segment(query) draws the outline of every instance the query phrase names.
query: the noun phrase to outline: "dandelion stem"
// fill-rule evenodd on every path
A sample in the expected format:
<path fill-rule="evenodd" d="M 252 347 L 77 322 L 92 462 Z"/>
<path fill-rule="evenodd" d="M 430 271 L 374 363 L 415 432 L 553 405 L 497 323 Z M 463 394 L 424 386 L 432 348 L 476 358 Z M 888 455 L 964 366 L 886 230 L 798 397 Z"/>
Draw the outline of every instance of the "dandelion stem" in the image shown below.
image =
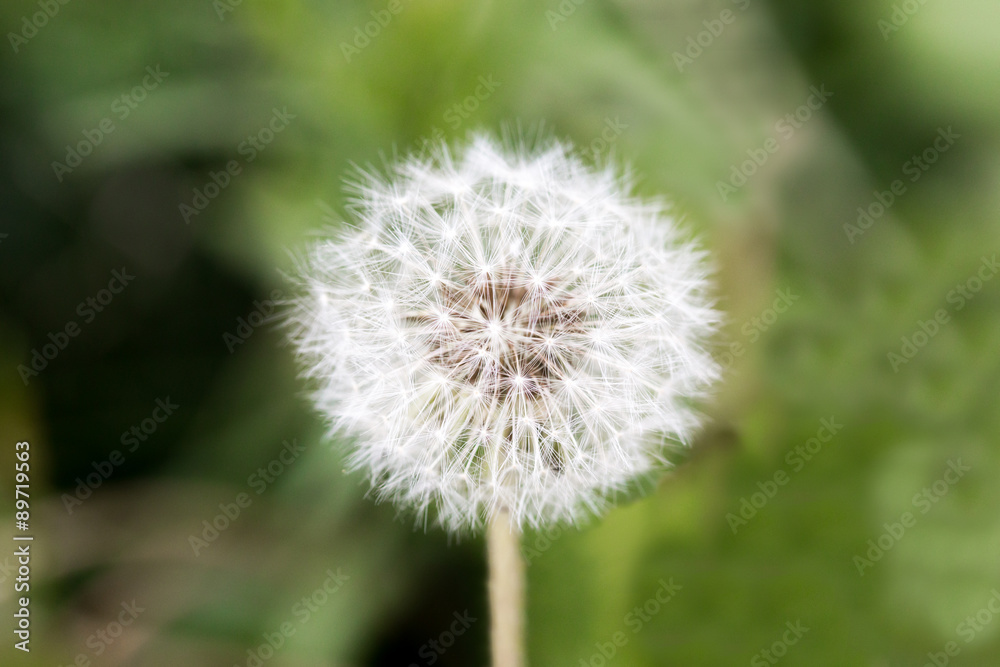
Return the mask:
<path fill-rule="evenodd" d="M 489 587 L 493 667 L 524 667 L 524 591 L 525 567 L 520 552 L 520 534 L 517 528 L 511 524 L 509 515 L 505 510 L 494 515 L 489 524 L 487 537 L 489 568 Z"/>

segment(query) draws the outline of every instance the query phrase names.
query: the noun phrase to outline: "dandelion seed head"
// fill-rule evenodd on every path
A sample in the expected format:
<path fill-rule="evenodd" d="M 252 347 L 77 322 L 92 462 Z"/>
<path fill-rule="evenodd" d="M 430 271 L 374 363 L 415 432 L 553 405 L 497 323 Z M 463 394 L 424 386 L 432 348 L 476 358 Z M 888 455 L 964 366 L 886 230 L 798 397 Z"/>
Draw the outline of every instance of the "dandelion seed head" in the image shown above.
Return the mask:
<path fill-rule="evenodd" d="M 291 313 L 292 336 L 307 376 L 315 383 L 314 401 L 334 431 L 353 435 L 350 468 L 367 471 L 375 494 L 425 515 L 432 512 L 449 531 L 477 527 L 497 511 L 507 511 L 515 525 L 539 527 L 558 522 L 575 522 L 606 507 L 609 498 L 664 460 L 663 441 L 686 443 L 699 423 L 691 401 L 702 396 L 718 375 L 718 368 L 703 346 L 719 320 L 709 301 L 705 254 L 686 239 L 665 207 L 632 197 L 628 183 L 613 170 L 588 167 L 564 145 L 555 142 L 539 149 L 507 148 L 485 136 L 475 136 L 457 152 L 441 144 L 430 156 L 405 158 L 385 180 L 368 174 L 356 185 L 355 225 L 313 246 L 303 266 L 303 290 Z"/>

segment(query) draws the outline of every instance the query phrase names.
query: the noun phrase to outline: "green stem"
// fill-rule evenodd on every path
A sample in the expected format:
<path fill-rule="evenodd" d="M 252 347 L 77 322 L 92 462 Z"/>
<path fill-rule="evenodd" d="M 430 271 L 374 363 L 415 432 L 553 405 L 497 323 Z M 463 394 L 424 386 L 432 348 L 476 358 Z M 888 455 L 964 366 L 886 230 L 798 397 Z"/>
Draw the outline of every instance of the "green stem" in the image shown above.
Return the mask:
<path fill-rule="evenodd" d="M 500 511 L 490 520 L 487 535 L 489 570 L 489 587 L 493 667 L 525 667 L 524 641 L 524 611 L 525 565 L 520 553 L 520 535 L 518 529 L 512 525 L 507 511 Z"/>

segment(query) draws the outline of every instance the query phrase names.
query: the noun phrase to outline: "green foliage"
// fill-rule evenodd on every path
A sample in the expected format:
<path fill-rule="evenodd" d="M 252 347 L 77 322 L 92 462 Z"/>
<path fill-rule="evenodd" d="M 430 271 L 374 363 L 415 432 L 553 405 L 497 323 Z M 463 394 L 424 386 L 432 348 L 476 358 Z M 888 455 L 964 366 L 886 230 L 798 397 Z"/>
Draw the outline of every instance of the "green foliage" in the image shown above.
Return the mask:
<path fill-rule="evenodd" d="M 489 2 L 402 2 L 393 14 L 387 2 L 77 2 L 69 2 L 3 61 L 4 212 L 0 213 L 0 356 L 9 372 L 0 382 L 0 428 L 5 444 L 28 438 L 34 446 L 37 542 L 53 559 L 35 570 L 33 606 L 39 649 L 26 659 L 7 644 L 0 651 L 3 664 L 69 664 L 123 601 L 137 598 L 150 609 L 108 652 L 116 664 L 237 665 L 284 621 L 296 628 L 271 665 L 431 664 L 421 649 L 466 608 L 479 619 L 436 664 L 485 664 L 486 627 L 479 538 L 454 542 L 369 499 L 309 410 L 279 327 L 262 325 L 230 352 L 222 338 L 276 289 L 287 297 L 295 255 L 315 228 L 340 224 L 347 203 L 341 182 L 355 165 L 376 167 L 436 136 L 459 139 L 474 128 L 524 127 L 572 139 L 594 160 L 630 163 L 642 194 L 666 194 L 717 259 L 720 306 L 730 318 L 717 349 L 728 369 L 702 437 L 665 478 L 583 529 L 528 536 L 530 657 L 533 665 L 600 665 L 601 647 L 614 646 L 613 665 L 756 665 L 796 621 L 809 629 L 780 660 L 786 665 L 918 665 L 953 640 L 961 650 L 955 664 L 996 664 L 1000 657 L 1000 617 L 970 633 L 966 624 L 1000 587 L 999 505 L 1000 279 L 981 281 L 1000 248 L 997 208 L 1000 9 L 988 2 L 894 3 L 920 8 L 892 31 L 893 2 Z M 119 263 L 136 270 L 136 283 L 26 387 L 16 372 Z M 119 444 L 119 435 L 169 392 L 183 407 L 76 512 L 67 514 L 62 498 Z M 253 502 L 197 556 L 188 538 L 242 492 Z M 51 167 L 107 117 L 116 127 L 60 182 Z M 280 455 L 284 440 L 297 440 L 306 451 L 258 495 L 249 477 Z M 233 159 L 241 170 L 187 225 L 180 210 Z M 112 105 L 158 64 L 170 74 L 123 119 Z M 302 623 L 294 608 L 340 566 L 350 579 Z M 286 107 L 294 119 L 250 158 L 246 142 Z M 0 7 L 0 25 L 16 33 L 39 6 L 17 1 Z M 779 125 L 822 84 L 834 95 L 796 125 Z M 911 165 L 950 126 L 960 137 L 925 170 Z M 900 178 L 906 190 L 862 228 L 858 208 L 871 209 Z M 671 579 L 681 588 L 642 623 L 635 614 Z M 954 483 L 934 486 L 959 458 L 970 470 Z M 827 443 L 817 438 L 824 418 L 844 425 Z M 798 296 L 785 312 L 772 311 L 778 289 Z M 908 511 L 915 521 L 896 539 L 893 525 Z M 929 325 L 943 308 L 947 323 Z M 935 501 L 916 500 L 929 487 Z"/>

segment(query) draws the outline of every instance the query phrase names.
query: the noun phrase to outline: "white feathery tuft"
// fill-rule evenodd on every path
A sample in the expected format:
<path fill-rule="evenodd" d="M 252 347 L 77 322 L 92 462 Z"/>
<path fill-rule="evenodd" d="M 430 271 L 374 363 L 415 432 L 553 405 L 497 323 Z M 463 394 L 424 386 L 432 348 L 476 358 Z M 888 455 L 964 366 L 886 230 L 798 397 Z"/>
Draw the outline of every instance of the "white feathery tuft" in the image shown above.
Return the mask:
<path fill-rule="evenodd" d="M 699 422 L 690 400 L 702 396 L 720 372 L 703 345 L 719 320 L 709 301 L 706 255 L 685 238 L 663 204 L 632 198 L 629 184 L 612 168 L 594 170 L 572 154 L 567 145 L 554 142 L 538 149 L 506 148 L 487 136 L 476 135 L 458 152 L 440 144 L 429 155 L 403 159 L 388 180 L 365 174 L 356 185 L 356 224 L 315 245 L 303 265 L 303 293 L 291 311 L 292 339 L 315 389 L 314 400 L 334 431 L 353 435 L 350 467 L 367 471 L 376 496 L 436 517 L 447 530 L 475 528 L 502 509 L 518 527 L 574 522 L 605 509 L 610 496 L 664 460 L 664 442 L 686 443 Z"/>

